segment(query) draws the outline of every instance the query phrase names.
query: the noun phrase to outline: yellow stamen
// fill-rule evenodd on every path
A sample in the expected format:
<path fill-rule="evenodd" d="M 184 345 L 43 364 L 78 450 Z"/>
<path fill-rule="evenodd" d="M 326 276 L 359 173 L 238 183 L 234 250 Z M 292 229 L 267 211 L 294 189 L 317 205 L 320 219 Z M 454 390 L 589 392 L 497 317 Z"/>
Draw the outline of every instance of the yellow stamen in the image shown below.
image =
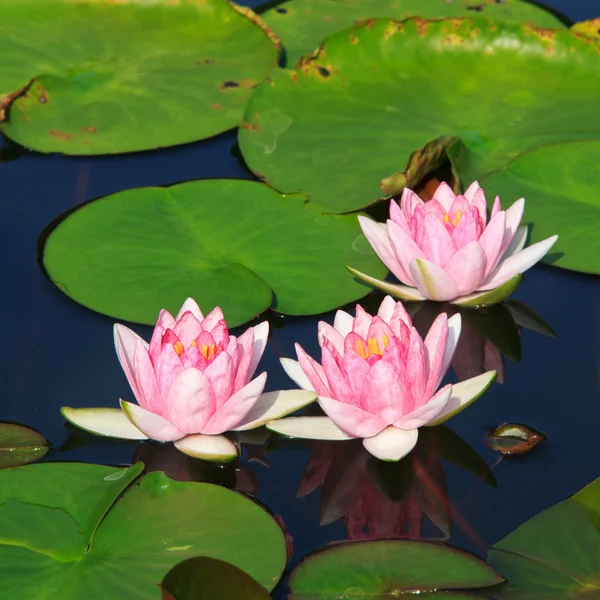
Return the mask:
<path fill-rule="evenodd" d="M 456 226 L 460 220 L 462 215 L 461 211 L 457 209 L 456 213 L 455 218 L 452 222 L 453 225 Z"/>
<path fill-rule="evenodd" d="M 443 222 L 445 223 L 449 223 L 450 222 L 449 215 L 447 214 L 445 214 L 443 218 Z"/>
<path fill-rule="evenodd" d="M 178 356 L 181 357 L 184 352 L 184 349 L 182 344 L 181 341 L 177 341 L 173 346 Z"/>
<path fill-rule="evenodd" d="M 358 354 L 364 359 L 366 359 L 373 355 L 383 356 L 385 349 L 389 343 L 389 338 L 385 335 L 383 335 L 382 340 L 382 344 L 383 348 L 380 348 L 377 338 L 367 338 L 367 348 L 366 350 L 363 343 L 361 340 L 357 340 L 356 344 Z"/>
<path fill-rule="evenodd" d="M 367 357 L 367 353 L 366 353 L 364 345 L 361 340 L 357 340 L 357 348 L 359 355 L 364 359 L 368 358 Z"/>
<path fill-rule="evenodd" d="M 203 355 L 206 360 L 210 360 L 215 354 L 216 350 L 215 344 L 211 344 L 210 346 L 204 344 L 201 350 L 201 354 Z"/>
<path fill-rule="evenodd" d="M 191 345 L 195 347 L 197 347 L 197 342 L 194 340 L 192 340 Z"/>

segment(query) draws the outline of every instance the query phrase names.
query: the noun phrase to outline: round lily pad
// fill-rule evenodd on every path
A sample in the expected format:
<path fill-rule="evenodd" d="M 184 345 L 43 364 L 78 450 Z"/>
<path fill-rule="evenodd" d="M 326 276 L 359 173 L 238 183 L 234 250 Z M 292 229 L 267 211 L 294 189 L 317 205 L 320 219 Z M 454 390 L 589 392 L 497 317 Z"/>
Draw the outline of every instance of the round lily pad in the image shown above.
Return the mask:
<path fill-rule="evenodd" d="M 168 188 L 147 188 L 125 191 L 87 204 L 67 217 L 50 235 L 43 250 L 43 263 L 50 277 L 62 291 L 81 304 L 110 316 L 130 321 L 153 324 L 161 307 L 176 312 L 186 297 L 193 296 L 205 312 L 220 305 L 231 327 L 246 322 L 269 307 L 286 314 L 316 314 L 335 308 L 369 293 L 370 289 L 355 280 L 344 266 L 349 263 L 376 275 L 384 276 L 386 271 L 362 234 L 355 216 L 332 216 L 318 213 L 299 196 L 284 196 L 260 183 L 241 180 L 205 180 L 181 184 Z"/>
<path fill-rule="evenodd" d="M 414 160 L 432 160 L 437 166 L 440 153 L 446 151 L 462 186 L 500 167 L 522 152 L 549 143 L 600 138 L 597 99 L 600 95 L 600 42 L 565 30 L 542 30 L 526 24 L 508 23 L 475 16 L 431 21 L 415 18 L 401 22 L 385 19 L 370 21 L 330 36 L 314 57 L 301 60 L 294 70 L 279 70 L 257 87 L 249 102 L 240 135 L 240 146 L 247 163 L 256 174 L 280 190 L 307 193 L 312 203 L 333 212 L 347 212 L 366 206 L 381 197 L 380 181 L 386 177 L 385 194 L 393 194 L 417 182 L 389 175 L 404 171 L 413 152 L 429 147 Z M 411 172 L 424 172 L 412 165 Z M 440 141 L 434 153 L 433 140 Z M 508 197 L 503 202 L 510 203 L 516 199 Z"/>
<path fill-rule="evenodd" d="M 600 179 L 598 168 L 600 161 L 600 139 L 593 141 L 565 143 L 543 146 L 520 155 L 501 169 L 484 178 L 482 184 L 488 194 L 499 194 L 503 198 L 526 197 L 524 222 L 534 222 L 530 232 L 531 242 L 536 242 L 558 233 L 558 240 L 550 253 L 543 260 L 559 267 L 596 274 L 600 273 L 600 198 L 598 194 Z"/>
<path fill-rule="evenodd" d="M 137 479 L 142 468 L 141 464 L 125 469 L 78 463 L 48 463 L 0 471 L 0 575 L 4 590 L 12 591 L 13 597 L 31 600 L 97 600 L 129 598 L 155 600 L 158 596 L 160 583 L 169 570 L 179 562 L 200 555 L 226 560 L 247 573 L 268 589 L 274 587 L 284 567 L 286 554 L 283 533 L 273 519 L 254 502 L 235 492 L 210 484 L 175 482 L 161 473 L 152 473 Z"/>
<path fill-rule="evenodd" d="M 185 143 L 212 136 L 238 125 L 253 87 L 273 69 L 278 59 L 278 48 L 259 17 L 224 0 L 174 2 L 170 0 L 101 2 L 94 0 L 0 0 L 0 46 L 3 50 L 0 65 L 0 111 L 1 131 L 24 146 L 43 152 L 61 152 L 67 154 L 102 154 L 134 151 Z"/>
<path fill-rule="evenodd" d="M 335 600 L 342 597 L 352 600 L 368 597 L 379 598 L 395 598 L 407 594 L 418 594 L 420 599 L 422 593 L 430 592 L 432 600 L 446 598 L 447 591 L 483 588 L 500 583 L 504 580 L 480 559 L 459 549 L 437 543 L 402 540 L 378 540 L 339 544 L 310 555 L 300 563 L 292 573 L 290 581 L 293 600 Z M 465 592 L 455 592 L 450 598 L 470 598 Z"/>
<path fill-rule="evenodd" d="M 352 25 L 359 20 L 384 17 L 401 19 L 418 15 L 425 18 L 435 18 L 465 16 L 480 14 L 493 19 L 530 23 L 540 27 L 556 28 L 565 27 L 558 18 L 544 8 L 519 0 L 452 0 L 369 0 L 291 0 L 265 11 L 262 16 L 278 35 L 285 48 L 288 65 L 293 65 L 301 55 L 311 54 L 327 36 Z"/>
<path fill-rule="evenodd" d="M 10 467 L 26 464 L 40 459 L 48 452 L 48 443 L 40 433 L 31 429 L 17 424 L 9 423 L 0 423 L 0 469 Z"/>

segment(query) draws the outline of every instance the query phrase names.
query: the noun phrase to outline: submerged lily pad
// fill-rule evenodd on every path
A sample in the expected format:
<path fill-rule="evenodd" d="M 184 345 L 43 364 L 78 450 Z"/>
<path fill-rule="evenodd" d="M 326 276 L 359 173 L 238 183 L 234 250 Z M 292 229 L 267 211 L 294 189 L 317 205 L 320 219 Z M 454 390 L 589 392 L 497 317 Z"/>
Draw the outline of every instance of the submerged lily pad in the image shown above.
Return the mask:
<path fill-rule="evenodd" d="M 192 296 L 205 312 L 217 305 L 222 308 L 230 326 L 241 324 L 270 307 L 285 314 L 312 314 L 324 312 L 366 295 L 370 290 L 355 280 L 345 268 L 346 263 L 358 265 L 368 272 L 383 276 L 386 272 L 361 232 L 355 216 L 325 216 L 306 206 L 304 196 L 285 197 L 263 184 L 241 180 L 206 180 L 186 183 L 167 188 L 145 188 L 118 193 L 85 205 L 65 219 L 50 235 L 43 250 L 43 263 L 52 280 L 69 296 L 85 306 L 119 319 L 153 324 L 161 308 L 177 310 L 186 297 Z"/>
<path fill-rule="evenodd" d="M 545 435 L 529 426 L 517 423 L 504 423 L 489 433 L 487 443 L 492 449 L 509 456 L 522 455 L 528 453 L 541 443 L 547 439 Z"/>
<path fill-rule="evenodd" d="M 29 428 L 17 424 L 9 423 L 0 423 L 0 469 L 22 465 L 41 459 L 48 451 L 48 443 L 41 434 Z"/>
<path fill-rule="evenodd" d="M 418 597 L 445 598 L 484 598 L 477 595 L 470 596 L 467 592 L 454 591 L 449 597 L 444 590 L 485 588 L 503 582 L 502 578 L 480 559 L 464 551 L 437 543 L 400 540 L 379 540 L 339 544 L 311 554 L 296 567 L 291 576 L 292 600 L 334 600 L 342 597 L 348 600 L 358 600 L 366 597 L 381 598 L 396 598 L 405 593 L 420 593 Z"/>
<path fill-rule="evenodd" d="M 280 190 L 307 193 L 314 204 L 334 212 L 347 212 L 361 208 L 380 198 L 379 180 L 404 170 L 412 153 L 442 136 L 459 183 L 463 186 L 504 165 L 518 154 L 544 144 L 577 140 L 600 139 L 597 99 L 600 95 L 600 42 L 577 35 L 565 30 L 541 30 L 529 25 L 493 21 L 480 16 L 432 21 L 414 18 L 402 22 L 385 19 L 370 21 L 328 37 L 314 57 L 305 59 L 293 70 L 279 70 L 257 87 L 250 100 L 240 134 L 240 148 L 251 170 Z M 523 194 L 502 198 L 507 206 Z"/>
<path fill-rule="evenodd" d="M 230 563 L 212 558 L 202 556 L 188 559 L 172 568 L 162 581 L 163 600 L 213 600 L 220 599 L 243 600 L 270 600 L 271 597 L 262 586 L 246 573 Z M 171 596 L 165 595 L 166 590 Z"/>
<path fill-rule="evenodd" d="M 530 232 L 531 243 L 540 241 L 554 234 L 558 234 L 558 239 L 551 252 L 543 260 L 559 267 L 596 274 L 600 273 L 600 198 L 598 192 L 600 181 L 598 166 L 600 162 L 600 139 L 592 141 L 583 141 L 542 146 L 518 156 L 504 167 L 484 178 L 481 183 L 489 195 L 500 194 L 501 198 L 520 196 L 526 197 L 524 222 L 534 222 Z"/>
<path fill-rule="evenodd" d="M 31 600 L 98 600 L 128 598 L 155 600 L 161 580 L 173 565 L 193 556 L 203 555 L 226 560 L 242 569 L 268 589 L 274 587 L 285 565 L 285 544 L 281 530 L 271 517 L 255 503 L 239 494 L 211 484 L 175 482 L 161 473 L 151 473 L 136 480 L 142 468 L 141 463 L 126 469 L 75 463 L 47 463 L 0 471 L 0 576 L 3 591 L 15 598 Z"/>
<path fill-rule="evenodd" d="M 102 2 L 95 0 L 0 0 L 0 46 L 3 50 L 0 65 L 0 111 L 1 131 L 24 146 L 43 152 L 61 152 L 67 154 L 101 154 L 135 151 L 186 143 L 211 136 L 238 125 L 253 87 L 276 66 L 279 54 L 274 39 L 257 16 L 224 0 L 174 2 L 169 0 Z"/>
<path fill-rule="evenodd" d="M 418 15 L 425 18 L 435 18 L 468 16 L 478 13 L 487 17 L 504 21 L 527 22 L 542 27 L 560 28 L 565 26 L 553 14 L 541 7 L 519 0 L 452 0 L 384 0 L 290 0 L 268 10 L 263 13 L 264 18 L 280 38 L 285 48 L 288 64 L 293 65 L 300 56 L 312 53 L 327 36 L 352 25 L 359 20 L 384 17 L 401 19 Z"/>
<path fill-rule="evenodd" d="M 591 600 L 600 597 L 600 478 L 572 497 L 546 510 L 532 518 L 495 545 L 489 553 L 488 561 L 509 580 L 510 585 L 502 590 L 498 598 L 510 600 Z"/>

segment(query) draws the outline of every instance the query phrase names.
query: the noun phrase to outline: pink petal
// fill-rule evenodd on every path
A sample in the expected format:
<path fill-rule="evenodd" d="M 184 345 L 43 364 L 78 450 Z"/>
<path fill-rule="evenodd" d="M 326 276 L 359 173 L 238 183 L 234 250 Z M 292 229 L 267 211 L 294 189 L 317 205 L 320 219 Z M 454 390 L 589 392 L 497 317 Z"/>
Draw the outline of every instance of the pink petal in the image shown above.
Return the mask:
<path fill-rule="evenodd" d="M 159 316 L 156 325 L 161 327 L 165 330 L 168 329 L 172 329 L 175 325 L 176 321 L 168 311 L 163 309 L 159 312 Z"/>
<path fill-rule="evenodd" d="M 521 225 L 517 230 L 517 232 L 504 252 L 501 259 L 505 259 L 514 254 L 521 251 L 524 247 L 526 243 L 528 232 L 528 225 Z"/>
<path fill-rule="evenodd" d="M 556 235 L 532 245 L 500 262 L 498 266 L 478 289 L 482 291 L 494 289 L 506 282 L 516 275 L 522 273 L 530 268 L 545 256 L 559 237 Z"/>
<path fill-rule="evenodd" d="M 348 384 L 355 398 L 359 398 L 364 384 L 365 379 L 371 368 L 367 360 L 357 353 L 357 342 L 361 342 L 366 349 L 366 345 L 360 336 L 354 333 L 350 333 L 345 340 L 345 349 L 343 350 L 346 373 Z"/>
<path fill-rule="evenodd" d="M 479 241 L 473 241 L 460 248 L 454 255 L 447 264 L 444 270 L 453 280 L 460 295 L 468 294 L 476 290 L 483 280 L 486 266 L 486 255 Z"/>
<path fill-rule="evenodd" d="M 134 373 L 135 355 L 135 351 L 138 340 L 147 348 L 148 346 L 144 340 L 134 332 L 128 328 L 119 324 L 115 324 L 113 329 L 115 349 L 120 363 L 136 399 L 140 405 L 144 406 L 146 401 L 138 389 Z"/>
<path fill-rule="evenodd" d="M 204 369 L 204 374 L 210 382 L 214 396 L 214 410 L 218 410 L 234 393 L 234 384 L 236 375 L 233 362 L 230 356 L 226 352 L 222 352 Z"/>
<path fill-rule="evenodd" d="M 411 392 L 414 403 L 411 408 L 417 407 L 421 405 L 427 381 L 427 367 L 423 342 L 417 330 L 413 327 L 411 331 L 410 344 L 406 361 L 406 368 L 405 375 L 408 388 Z"/>
<path fill-rule="evenodd" d="M 327 384 L 327 378 L 322 366 L 309 356 L 306 353 L 299 344 L 295 344 L 295 347 L 299 364 L 314 389 L 318 395 L 331 396 L 331 392 Z"/>
<path fill-rule="evenodd" d="M 373 317 L 364 310 L 361 306 L 357 304 L 356 307 L 356 313 L 353 324 L 353 331 L 358 334 L 361 338 L 366 339 L 368 331 L 373 319 Z"/>
<path fill-rule="evenodd" d="M 384 321 L 389 325 L 396 309 L 397 304 L 401 304 L 399 305 L 402 306 L 402 304 L 397 302 L 392 296 L 388 295 L 384 297 L 384 298 L 379 307 L 377 314 Z"/>
<path fill-rule="evenodd" d="M 173 331 L 182 344 L 184 349 L 188 347 L 199 335 L 203 329 L 201 324 L 191 312 L 187 312 L 179 319 L 178 319 Z"/>
<path fill-rule="evenodd" d="M 350 405 L 331 398 L 319 396 L 318 403 L 334 424 L 338 427 L 345 433 L 353 437 L 371 437 L 386 427 L 386 422 L 378 416 L 365 411 L 359 407 Z"/>
<path fill-rule="evenodd" d="M 454 202 L 456 197 L 454 193 L 448 184 L 442 181 L 438 187 L 433 195 L 432 200 L 436 200 L 443 206 L 446 213 L 448 213 L 451 207 Z"/>
<path fill-rule="evenodd" d="M 443 268 L 454 253 L 455 247 L 453 240 L 440 219 L 431 214 L 427 214 L 415 240 L 426 258 L 437 265 Z"/>
<path fill-rule="evenodd" d="M 462 195 L 457 195 L 453 203 L 448 211 L 447 211 L 450 221 L 454 221 L 459 215 L 459 210 L 461 215 L 466 214 L 470 209 L 470 205 L 466 198 Z"/>
<path fill-rule="evenodd" d="M 404 373 L 389 362 L 380 360 L 373 365 L 365 380 L 361 393 L 359 406 L 365 411 L 378 416 L 387 424 L 393 423 L 414 406 L 414 399 Z M 366 433 L 360 437 L 369 437 Z"/>
<path fill-rule="evenodd" d="M 154 329 L 150 343 L 148 348 L 151 360 L 154 365 L 162 347 L 163 341 L 163 337 L 166 331 L 161 325 L 157 324 Z M 168 329 L 169 332 L 173 330 Z"/>
<path fill-rule="evenodd" d="M 219 307 L 215 307 L 203 320 L 201 323 L 202 329 L 209 332 L 221 321 L 225 321 L 225 319 L 222 311 Z"/>
<path fill-rule="evenodd" d="M 249 383 L 243 388 L 237 392 L 216 411 L 205 425 L 201 433 L 215 435 L 235 428 L 242 423 L 244 419 L 253 407 L 262 393 L 266 382 L 267 375 L 266 372 L 260 375 Z"/>
<path fill-rule="evenodd" d="M 137 388 L 140 396 L 143 400 L 139 405 L 149 411 L 161 414 L 163 409 L 162 395 L 161 395 L 154 369 L 144 342 L 140 338 L 136 342 L 134 362 L 134 375 Z"/>
<path fill-rule="evenodd" d="M 344 311 L 338 310 L 335 315 L 333 327 L 344 337 L 352 330 L 354 319 L 351 315 Z"/>
<path fill-rule="evenodd" d="M 197 303 L 191 298 L 187 298 L 184 302 L 179 311 L 175 320 L 179 320 L 186 312 L 191 312 L 194 317 L 199 321 L 203 321 L 204 317 Z M 171 316 L 171 322 L 167 322 L 162 325 L 166 328 L 174 328 L 175 323 Z"/>
<path fill-rule="evenodd" d="M 483 189 L 478 187 L 473 193 L 471 198 L 468 198 L 465 192 L 465 196 L 469 202 L 469 204 L 477 209 L 481 223 L 485 226 L 487 219 L 487 207 L 485 195 Z M 469 189 L 469 190 L 473 187 L 473 183 Z"/>
<path fill-rule="evenodd" d="M 431 262 L 424 259 L 414 259 L 410 265 L 410 270 L 417 287 L 423 296 L 431 300 L 442 301 L 449 301 L 454 299 L 459 295 L 457 287 L 452 279 L 443 269 Z"/>
<path fill-rule="evenodd" d="M 500 254 L 504 254 L 510 243 L 517 232 L 523 216 L 525 200 L 522 198 L 513 203 L 506 211 L 506 224 L 504 237 Z"/>
<path fill-rule="evenodd" d="M 445 408 L 451 396 L 452 390 L 452 385 L 446 385 L 437 392 L 432 398 L 415 410 L 403 416 L 393 425 L 400 429 L 408 429 L 406 430 L 416 429 L 428 423 L 436 418 Z"/>
<path fill-rule="evenodd" d="M 252 356 L 248 378 L 250 378 L 254 375 L 266 347 L 269 331 L 269 323 L 265 321 L 254 327 L 254 342 Z"/>
<path fill-rule="evenodd" d="M 339 353 L 343 355 L 344 345 L 344 338 L 334 327 L 323 321 L 318 322 L 318 340 L 321 347 L 324 343 L 324 339 L 328 339 L 330 343 L 334 346 Z"/>
<path fill-rule="evenodd" d="M 432 397 L 439 385 L 445 373 L 443 369 L 445 358 L 446 347 L 448 343 L 449 331 L 447 313 L 440 313 L 431 326 L 424 340 L 424 355 L 427 366 L 427 383 L 423 393 L 424 397 Z"/>
<path fill-rule="evenodd" d="M 163 345 L 159 354 L 155 361 L 154 368 L 153 368 L 160 393 L 161 398 L 166 398 L 169 390 L 176 378 L 185 370 L 181 359 L 172 344 Z M 163 414 L 163 409 L 158 407 L 148 407 L 159 414 Z"/>
<path fill-rule="evenodd" d="M 501 208 L 501 204 L 499 196 L 496 196 L 493 205 L 491 212 L 490 219 L 491 219 L 502 210 Z"/>
<path fill-rule="evenodd" d="M 161 416 L 147 410 L 137 405 L 120 400 L 120 404 L 122 409 L 131 422 L 143 433 L 150 439 L 158 441 L 175 441 L 185 436 L 177 427 Z"/>
<path fill-rule="evenodd" d="M 197 369 L 191 368 L 185 370 L 175 379 L 168 392 L 165 402 L 165 408 L 163 416 L 185 434 L 200 433 L 215 409 L 215 399 L 211 384 L 207 376 Z"/>
<path fill-rule="evenodd" d="M 453 244 L 457 250 L 461 248 L 468 243 L 474 240 L 478 240 L 482 233 L 485 226 L 485 221 L 481 221 L 476 208 L 469 208 L 463 215 L 454 230 L 452 237 Z"/>
<path fill-rule="evenodd" d="M 401 198 L 400 205 L 403 210 L 406 221 L 410 223 L 412 217 L 417 207 L 423 207 L 424 203 L 422 199 L 416 194 L 411 190 L 406 187 L 403 191 Z"/>
<path fill-rule="evenodd" d="M 395 256 L 388 237 L 387 230 L 383 225 L 363 216 L 359 216 L 358 221 L 363 233 L 379 258 L 390 271 L 400 280 L 405 280 L 406 274 Z"/>
<path fill-rule="evenodd" d="M 367 340 L 372 339 L 376 341 L 381 354 L 382 354 L 386 346 L 393 338 L 394 334 L 390 326 L 380 317 L 375 316 L 367 333 Z"/>
<path fill-rule="evenodd" d="M 403 373 L 406 368 L 406 363 L 408 355 L 408 346 L 410 338 L 410 329 L 405 337 L 405 342 L 404 342 L 397 338 L 392 339 L 385 350 L 382 360 L 388 362 Z"/>
<path fill-rule="evenodd" d="M 410 336 L 410 331 L 412 327 L 412 322 L 402 302 L 397 302 L 395 306 L 393 314 L 389 322 L 392 330 L 396 336 L 406 344 L 408 344 L 408 340 Z"/>
<path fill-rule="evenodd" d="M 506 216 L 504 212 L 500 212 L 492 218 L 480 237 L 479 241 L 486 255 L 486 262 L 484 276 L 485 278 L 495 267 L 500 259 L 506 225 Z"/>
<path fill-rule="evenodd" d="M 331 396 L 342 402 L 357 405 L 357 398 L 352 390 L 346 377 L 346 373 L 340 367 L 331 352 L 327 347 L 323 347 L 322 352 L 322 364 L 327 380 L 328 386 L 331 391 Z"/>
<path fill-rule="evenodd" d="M 474 198 L 477 191 L 481 189 L 479 185 L 478 181 L 473 181 L 464 193 L 463 196 L 467 199 L 470 204 L 473 202 L 473 198 Z M 484 218 L 485 220 L 485 216 L 484 214 Z"/>
<path fill-rule="evenodd" d="M 363 444 L 366 450 L 377 458 L 386 461 L 398 461 L 409 453 L 416 445 L 418 438 L 418 430 L 404 430 L 398 429 L 392 426 L 389 426 L 377 435 L 363 440 Z"/>
<path fill-rule="evenodd" d="M 407 219 L 404 213 L 401 209 L 397 202 L 390 200 L 389 211 L 389 218 L 399 226 L 407 233 L 410 234 L 410 227 Z"/>
<path fill-rule="evenodd" d="M 418 258 L 424 258 L 425 256 L 423 252 L 416 243 L 413 238 L 392 222 L 388 220 L 388 233 L 391 245 L 400 264 L 407 277 L 402 283 L 415 287 L 415 283 L 410 270 L 410 264 L 413 259 Z"/>
<path fill-rule="evenodd" d="M 216 347 L 220 349 L 224 349 L 228 347 L 229 341 L 229 331 L 227 325 L 224 321 L 220 321 L 211 329 L 211 334 L 215 342 Z"/>
<path fill-rule="evenodd" d="M 436 200 L 433 199 L 425 203 L 424 207 L 425 213 L 431 213 L 440 219 L 442 222 L 446 214 L 446 211 L 442 204 Z"/>
<path fill-rule="evenodd" d="M 254 373 L 250 374 L 250 366 L 252 361 L 254 345 L 254 328 L 250 327 L 237 340 L 235 355 L 235 362 L 237 362 L 237 369 L 234 384 L 234 391 L 237 391 L 246 385 Z"/>

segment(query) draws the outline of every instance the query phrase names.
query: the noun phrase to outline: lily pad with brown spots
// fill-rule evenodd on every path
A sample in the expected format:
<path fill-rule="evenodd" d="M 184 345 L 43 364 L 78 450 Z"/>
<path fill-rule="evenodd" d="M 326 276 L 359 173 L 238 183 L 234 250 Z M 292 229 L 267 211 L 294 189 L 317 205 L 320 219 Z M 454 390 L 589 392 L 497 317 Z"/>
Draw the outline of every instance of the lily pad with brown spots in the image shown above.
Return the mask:
<path fill-rule="evenodd" d="M 24 146 L 43 152 L 61 152 L 67 154 L 106 154 L 143 150 L 180 144 L 209 137 L 239 125 L 245 106 L 254 86 L 274 68 L 279 57 L 276 41 L 259 17 L 247 9 L 240 9 L 225 0 L 123 0 L 116 2 L 97 0 L 0 0 L 0 131 Z"/>

